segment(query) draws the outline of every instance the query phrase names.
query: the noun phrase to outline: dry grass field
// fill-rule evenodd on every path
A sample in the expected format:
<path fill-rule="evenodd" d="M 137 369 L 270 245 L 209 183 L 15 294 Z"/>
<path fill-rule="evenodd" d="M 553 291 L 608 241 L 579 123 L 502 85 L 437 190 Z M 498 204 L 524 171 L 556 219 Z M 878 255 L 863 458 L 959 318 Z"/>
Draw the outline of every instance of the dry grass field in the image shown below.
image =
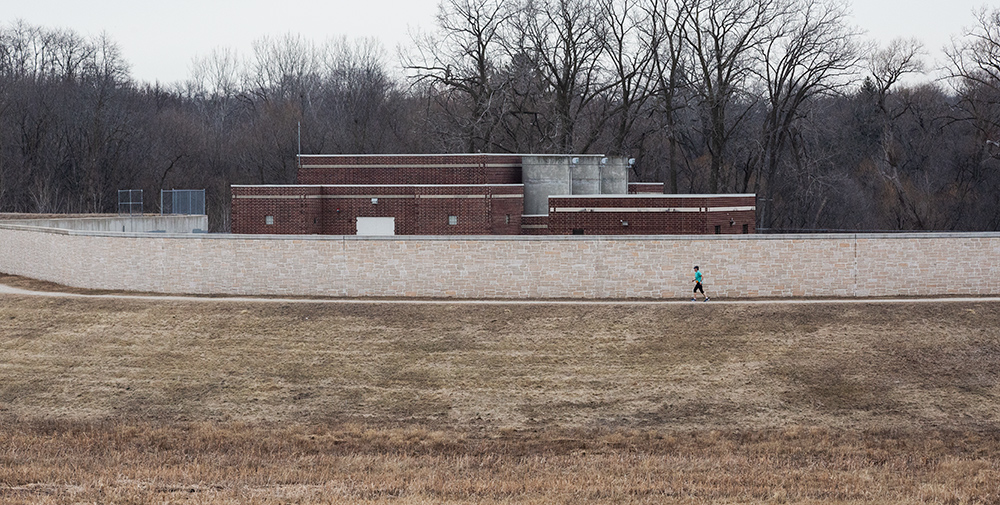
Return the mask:
<path fill-rule="evenodd" d="M 1000 306 L 997 302 L 776 304 L 746 305 L 703 303 L 627 306 L 577 305 L 483 305 L 290 302 L 178 301 L 0 295 L 0 503 L 230 504 L 423 503 L 1000 503 Z M 38 288 L 27 280 L 1 275 L 0 282 Z"/>

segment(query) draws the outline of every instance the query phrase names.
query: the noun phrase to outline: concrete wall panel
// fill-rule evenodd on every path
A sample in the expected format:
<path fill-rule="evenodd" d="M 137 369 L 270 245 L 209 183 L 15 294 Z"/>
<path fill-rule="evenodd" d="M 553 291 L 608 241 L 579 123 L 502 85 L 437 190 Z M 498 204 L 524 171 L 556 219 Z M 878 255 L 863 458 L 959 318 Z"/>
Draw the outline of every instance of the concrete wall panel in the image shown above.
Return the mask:
<path fill-rule="evenodd" d="M 98 231 L 131 233 L 137 232 L 192 233 L 203 233 L 208 231 L 208 217 L 204 215 L 143 215 L 139 216 L 95 217 L 76 217 L 33 219 L 17 219 L 1 221 L 6 224 L 85 231 Z"/>

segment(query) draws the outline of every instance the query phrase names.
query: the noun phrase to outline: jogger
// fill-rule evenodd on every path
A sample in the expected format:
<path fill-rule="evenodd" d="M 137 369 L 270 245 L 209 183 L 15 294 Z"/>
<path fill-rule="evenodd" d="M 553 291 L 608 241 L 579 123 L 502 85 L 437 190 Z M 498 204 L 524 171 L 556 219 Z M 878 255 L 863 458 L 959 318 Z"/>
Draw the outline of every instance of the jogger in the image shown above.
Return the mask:
<path fill-rule="evenodd" d="M 705 293 L 702 282 L 703 276 L 699 269 L 700 268 L 696 265 L 694 269 L 695 274 L 693 282 L 695 282 L 695 288 L 694 286 L 692 301 L 696 301 L 697 293 L 700 292 L 704 297 L 704 301 L 708 302 L 709 298 Z"/>

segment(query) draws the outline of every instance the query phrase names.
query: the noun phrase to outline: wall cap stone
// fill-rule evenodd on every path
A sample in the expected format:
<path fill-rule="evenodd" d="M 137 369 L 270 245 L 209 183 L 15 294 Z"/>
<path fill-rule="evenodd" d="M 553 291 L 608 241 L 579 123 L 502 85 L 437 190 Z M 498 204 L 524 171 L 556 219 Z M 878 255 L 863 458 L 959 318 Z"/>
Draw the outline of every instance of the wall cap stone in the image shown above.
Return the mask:
<path fill-rule="evenodd" d="M 819 240 L 952 239 L 982 238 L 987 239 L 1000 238 L 1000 232 L 911 232 L 889 233 L 769 234 L 725 235 L 513 235 L 403 235 L 381 236 L 333 235 L 241 234 L 203 233 L 119 232 L 69 230 L 64 229 L 0 222 L 0 229 L 7 229 L 51 233 L 63 235 L 130 238 L 164 238 L 198 240 L 247 240 L 342 241 L 440 241 L 444 242 L 467 241 L 512 242 L 537 242 L 541 241 L 562 242 L 566 241 L 579 242 L 596 241 L 611 242 L 662 241 L 707 241 L 718 240 L 761 241 L 792 240 L 796 241 Z"/>

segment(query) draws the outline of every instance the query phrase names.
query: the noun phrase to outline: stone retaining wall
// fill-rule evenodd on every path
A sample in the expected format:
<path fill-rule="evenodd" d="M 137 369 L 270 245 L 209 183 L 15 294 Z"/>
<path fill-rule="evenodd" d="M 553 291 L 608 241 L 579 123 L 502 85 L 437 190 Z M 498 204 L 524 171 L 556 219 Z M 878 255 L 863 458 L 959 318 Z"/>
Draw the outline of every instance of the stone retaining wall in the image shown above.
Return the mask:
<path fill-rule="evenodd" d="M 87 217 L 83 215 L 32 217 L 28 215 L 16 215 L 6 214 L 0 216 L 1 222 L 5 224 L 45 228 L 53 228 L 69 230 L 130 233 L 148 232 L 171 233 L 205 233 L 208 229 L 208 215 L 175 215 L 91 216 Z"/>
<path fill-rule="evenodd" d="M 1000 233 L 939 234 L 883 234 L 607 237 L 585 236 L 541 237 L 522 236 L 442 237 L 272 236 L 196 234 L 131 234 L 69 231 L 0 224 L 0 271 L 85 288 L 203 294 L 276 295 L 318 295 L 344 297 L 539 298 L 686 298 L 690 295 L 693 264 L 701 266 L 709 296 L 721 298 L 786 297 L 848 297 L 976 295 L 1000 295 Z"/>

